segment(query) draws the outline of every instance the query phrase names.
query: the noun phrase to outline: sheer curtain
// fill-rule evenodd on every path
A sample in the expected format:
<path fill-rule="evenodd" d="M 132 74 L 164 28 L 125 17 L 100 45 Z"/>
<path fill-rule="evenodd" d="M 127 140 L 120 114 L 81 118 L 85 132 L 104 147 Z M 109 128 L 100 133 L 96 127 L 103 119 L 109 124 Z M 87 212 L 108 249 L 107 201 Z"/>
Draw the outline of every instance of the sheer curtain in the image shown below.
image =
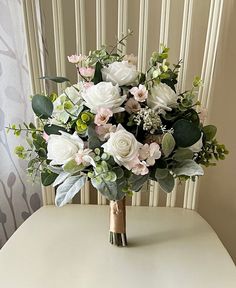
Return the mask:
<path fill-rule="evenodd" d="M 16 138 L 12 133 L 6 134 L 5 127 L 12 123 L 19 123 L 31 121 L 33 117 L 30 105 L 30 82 L 26 51 L 26 44 L 22 8 L 22 4 L 20 0 L 0 0 L 0 248 L 23 221 L 27 219 L 31 214 L 39 208 L 41 204 L 40 185 L 36 184 L 32 185 L 31 180 L 26 174 L 27 163 L 17 158 L 14 154 L 14 148 L 16 145 L 25 144 L 24 138 L 24 134 Z"/>

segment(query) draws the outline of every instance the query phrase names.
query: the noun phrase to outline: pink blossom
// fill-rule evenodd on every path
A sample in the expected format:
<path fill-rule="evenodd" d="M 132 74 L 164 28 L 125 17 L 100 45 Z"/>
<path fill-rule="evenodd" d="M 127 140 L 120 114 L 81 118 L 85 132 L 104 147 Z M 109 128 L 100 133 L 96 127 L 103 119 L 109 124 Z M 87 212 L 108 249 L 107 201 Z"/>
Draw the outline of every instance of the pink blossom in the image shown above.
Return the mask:
<path fill-rule="evenodd" d="M 86 59 L 86 56 L 84 56 L 80 54 L 81 55 L 75 55 L 67 56 L 67 58 L 70 63 L 77 64 L 82 61 Z"/>
<path fill-rule="evenodd" d="M 137 175 L 146 175 L 149 171 L 149 169 L 147 167 L 145 162 L 143 161 L 141 162 L 140 162 L 137 164 L 132 168 L 132 172 Z"/>
<path fill-rule="evenodd" d="M 92 150 L 90 149 L 80 149 L 75 155 L 75 160 L 78 165 L 82 165 L 81 164 L 85 166 L 93 165 L 95 167 L 96 165 L 92 157 Z"/>
<path fill-rule="evenodd" d="M 130 54 L 128 55 L 124 55 L 126 56 L 122 59 L 125 61 L 128 61 L 129 64 L 136 65 L 137 63 L 137 58 L 134 54 Z"/>
<path fill-rule="evenodd" d="M 92 82 L 84 82 L 83 85 L 84 88 L 87 89 L 94 85 L 94 83 Z"/>
<path fill-rule="evenodd" d="M 125 105 L 125 109 L 129 114 L 136 113 L 141 109 L 141 107 L 139 103 L 134 98 L 130 98 L 126 103 Z"/>
<path fill-rule="evenodd" d="M 108 108 L 98 108 L 97 111 L 97 113 L 95 117 L 94 123 L 99 126 L 104 125 L 108 122 L 109 118 L 113 116 L 113 112 Z"/>
<path fill-rule="evenodd" d="M 92 78 L 94 76 L 95 70 L 94 68 L 90 67 L 83 67 L 79 68 L 79 71 L 82 76 L 86 78 Z"/>
<path fill-rule="evenodd" d="M 48 141 L 49 137 L 49 136 L 44 130 L 43 135 L 44 136 L 42 136 L 46 142 Z"/>
<path fill-rule="evenodd" d="M 145 86 L 141 84 L 137 87 L 133 87 L 130 91 L 130 92 L 134 97 L 135 100 L 139 102 L 143 102 L 147 99 L 148 95 L 148 92 Z"/>
<path fill-rule="evenodd" d="M 106 124 L 102 126 L 96 126 L 95 130 L 98 136 L 101 141 L 105 141 L 105 140 L 109 139 L 110 135 L 110 133 L 115 132 L 116 130 L 116 126 L 111 124 Z"/>
<path fill-rule="evenodd" d="M 154 142 L 150 144 L 151 145 L 145 144 L 140 148 L 139 153 L 139 159 L 141 160 L 145 160 L 147 164 L 147 166 L 152 166 L 155 164 L 155 160 L 159 159 L 161 156 L 160 146 L 155 142 Z"/>
<path fill-rule="evenodd" d="M 199 118 L 201 123 L 204 123 L 207 117 L 208 113 L 208 112 L 206 108 L 202 108 L 200 109 Z"/>

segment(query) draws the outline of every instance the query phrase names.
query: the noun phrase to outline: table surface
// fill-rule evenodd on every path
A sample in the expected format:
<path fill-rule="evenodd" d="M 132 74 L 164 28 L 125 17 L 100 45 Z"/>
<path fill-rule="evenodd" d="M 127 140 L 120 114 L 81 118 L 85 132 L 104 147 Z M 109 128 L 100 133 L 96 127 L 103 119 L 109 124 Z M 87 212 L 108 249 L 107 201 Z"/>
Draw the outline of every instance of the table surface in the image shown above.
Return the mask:
<path fill-rule="evenodd" d="M 61 209 L 53 206 L 47 206 L 40 209 L 23 224 L 0 251 L 0 287 L 7 288 L 99 288 L 137 287 L 184 288 L 236 288 L 236 268 L 227 252 L 211 227 L 196 212 L 179 208 L 127 207 L 127 232 L 129 247 L 114 247 L 108 243 L 109 217 L 109 207 L 92 205 L 67 205 Z"/>

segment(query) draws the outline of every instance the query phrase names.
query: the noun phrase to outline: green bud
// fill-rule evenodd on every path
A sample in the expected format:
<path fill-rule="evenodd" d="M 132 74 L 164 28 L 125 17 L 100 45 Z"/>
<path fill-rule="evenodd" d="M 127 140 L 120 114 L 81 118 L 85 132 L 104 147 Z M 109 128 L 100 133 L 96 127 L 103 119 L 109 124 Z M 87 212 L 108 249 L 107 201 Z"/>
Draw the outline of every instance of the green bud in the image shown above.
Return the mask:
<path fill-rule="evenodd" d="M 94 172 L 89 171 L 88 174 L 87 174 L 89 178 L 93 178 L 94 176 Z"/>
<path fill-rule="evenodd" d="M 88 123 L 91 119 L 90 115 L 87 113 L 85 112 L 81 114 L 81 120 L 86 123 Z"/>
<path fill-rule="evenodd" d="M 97 173 L 102 173 L 103 172 L 103 168 L 99 165 L 97 165 L 95 169 Z"/>
<path fill-rule="evenodd" d="M 94 157 L 94 161 L 97 162 L 101 160 L 100 156 L 98 155 Z"/>
<path fill-rule="evenodd" d="M 68 110 L 72 108 L 73 108 L 73 104 L 69 101 L 65 101 L 64 104 L 64 109 Z"/>
<path fill-rule="evenodd" d="M 105 152 L 101 155 L 101 159 L 104 160 L 109 160 L 110 156 L 106 153 Z"/>
<path fill-rule="evenodd" d="M 101 152 L 99 148 L 95 148 L 94 151 L 96 155 L 100 155 L 100 151 Z"/>

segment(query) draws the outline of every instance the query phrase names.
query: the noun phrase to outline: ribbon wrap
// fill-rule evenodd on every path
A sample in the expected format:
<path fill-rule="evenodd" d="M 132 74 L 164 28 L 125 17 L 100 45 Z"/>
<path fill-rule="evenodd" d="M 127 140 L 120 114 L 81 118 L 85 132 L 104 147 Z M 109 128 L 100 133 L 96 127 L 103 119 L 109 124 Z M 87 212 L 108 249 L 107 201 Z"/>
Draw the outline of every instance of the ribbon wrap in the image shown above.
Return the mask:
<path fill-rule="evenodd" d="M 119 200 L 114 200 L 116 201 L 111 200 L 110 203 L 110 232 L 117 233 L 126 233 L 126 213 L 125 196 L 123 199 Z"/>

